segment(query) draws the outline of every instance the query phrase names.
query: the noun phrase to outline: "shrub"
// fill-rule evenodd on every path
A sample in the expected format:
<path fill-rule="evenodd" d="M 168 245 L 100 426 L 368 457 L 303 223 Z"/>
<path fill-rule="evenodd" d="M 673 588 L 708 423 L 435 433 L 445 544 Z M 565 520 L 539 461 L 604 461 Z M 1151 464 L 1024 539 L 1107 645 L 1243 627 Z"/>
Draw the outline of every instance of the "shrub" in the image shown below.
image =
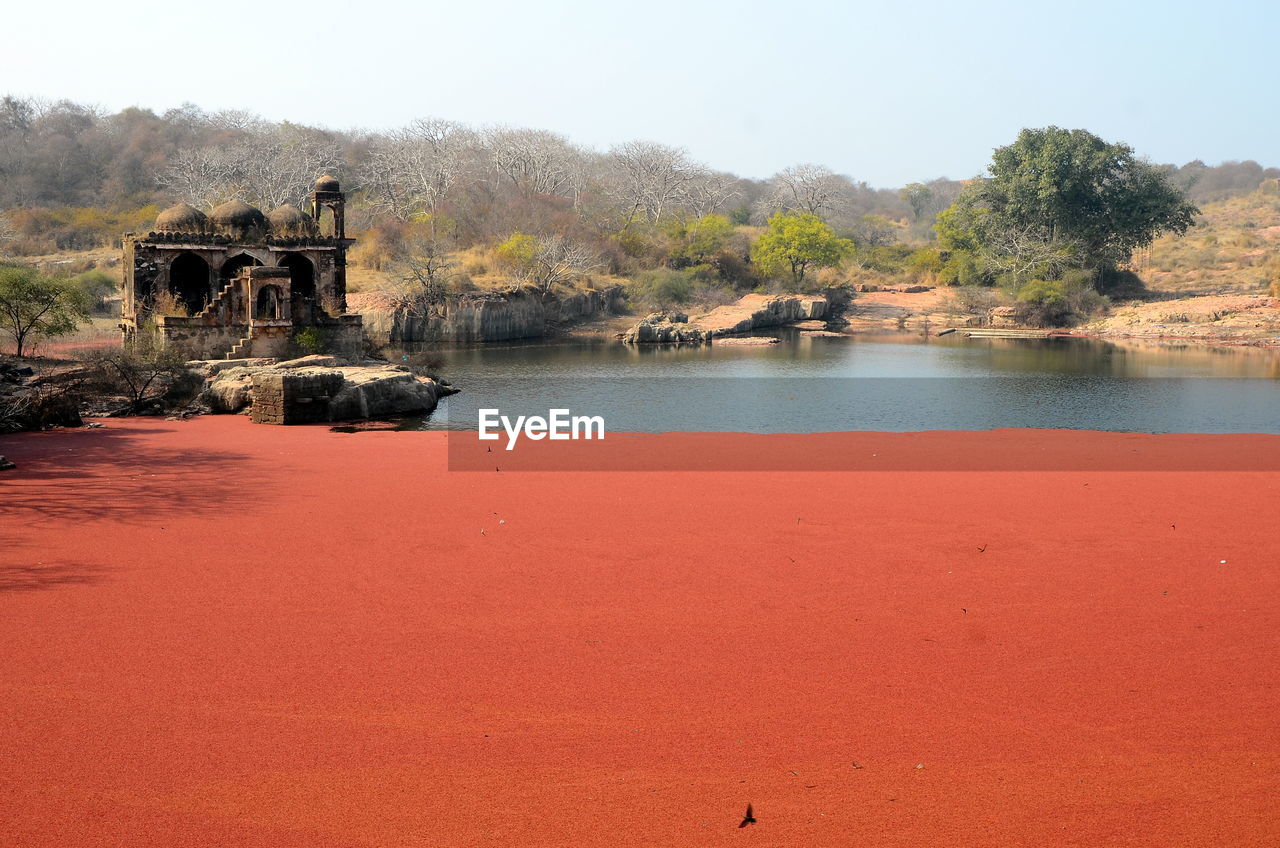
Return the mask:
<path fill-rule="evenodd" d="M 690 271 L 665 268 L 659 268 L 642 272 L 635 277 L 628 287 L 628 295 L 633 301 L 657 308 L 663 308 L 688 302 L 694 289 L 694 283 Z"/>
<path fill-rule="evenodd" d="M 991 309 L 999 305 L 1000 299 L 999 293 L 990 287 L 969 285 L 956 287 L 953 292 L 953 302 L 955 310 L 965 315 L 982 316 L 987 315 Z"/>
<path fill-rule="evenodd" d="M 936 248 L 926 247 L 914 251 L 906 259 L 906 268 L 918 282 L 934 283 L 940 280 L 945 266 L 942 252 Z"/>
<path fill-rule="evenodd" d="M 1104 311 L 1109 304 L 1109 300 L 1095 290 L 1089 282 L 1092 275 L 1087 272 L 1076 271 L 1069 273 L 1059 280 L 1032 280 L 1022 286 L 1017 292 L 1016 317 L 1019 322 L 1033 326 L 1050 327 L 1072 326 L 1086 318 Z"/>
<path fill-rule="evenodd" d="M 128 345 L 118 350 L 94 352 L 87 359 L 96 369 L 101 387 L 125 396 L 128 401 L 127 413 L 138 414 L 162 409 L 170 402 L 191 396 L 200 380 L 185 369 L 186 357 L 177 349 L 165 347 L 157 334 L 152 330 L 143 330 L 136 335 Z"/>
<path fill-rule="evenodd" d="M 119 289 L 119 283 L 116 277 L 102 270 L 94 269 L 78 274 L 71 281 L 81 290 L 87 303 L 91 304 L 94 312 L 103 313 L 108 311 L 107 302 L 108 298 L 118 293 Z"/>
<path fill-rule="evenodd" d="M 325 337 L 323 331 L 317 327 L 307 327 L 295 332 L 293 339 L 296 346 L 306 355 L 319 354 L 325 347 Z"/>
<path fill-rule="evenodd" d="M 968 251 L 958 250 L 947 253 L 939 273 L 939 281 L 945 285 L 961 286 L 990 285 L 994 282 L 990 275 L 975 255 Z"/>

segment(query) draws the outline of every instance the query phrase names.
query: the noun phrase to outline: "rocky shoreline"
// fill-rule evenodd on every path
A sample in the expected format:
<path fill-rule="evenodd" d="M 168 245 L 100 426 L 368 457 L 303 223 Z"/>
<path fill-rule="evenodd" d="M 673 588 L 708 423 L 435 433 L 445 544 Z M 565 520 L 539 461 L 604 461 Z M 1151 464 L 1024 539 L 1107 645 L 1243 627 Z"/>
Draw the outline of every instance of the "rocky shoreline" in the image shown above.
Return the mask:
<path fill-rule="evenodd" d="M 706 344 L 717 338 L 825 319 L 833 312 L 831 296 L 809 296 L 748 294 L 732 304 L 718 307 L 692 318 L 685 312 L 653 312 L 620 335 L 625 344 Z"/>

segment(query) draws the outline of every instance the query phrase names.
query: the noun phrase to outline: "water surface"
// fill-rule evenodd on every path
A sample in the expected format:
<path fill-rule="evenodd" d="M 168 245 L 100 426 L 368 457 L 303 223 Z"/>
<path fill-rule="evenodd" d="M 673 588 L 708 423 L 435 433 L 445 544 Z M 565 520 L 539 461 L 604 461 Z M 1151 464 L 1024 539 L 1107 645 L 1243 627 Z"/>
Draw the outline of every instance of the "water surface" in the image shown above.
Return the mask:
<path fill-rule="evenodd" d="M 601 415 L 611 431 L 821 432 L 851 430 L 914 431 L 940 429 L 985 429 L 1014 426 L 1149 432 L 1280 432 L 1280 360 L 1274 351 L 1258 349 L 1122 345 L 1086 339 L 968 339 L 957 334 L 941 338 L 897 337 L 809 337 L 787 331 L 779 344 L 753 347 L 714 345 L 701 347 L 629 346 L 605 342 L 495 345 L 439 351 L 441 374 L 464 390 L 415 427 L 475 429 L 478 408 L 497 408 L 505 415 L 546 415 L 550 408 L 566 408 L 576 415 Z"/>

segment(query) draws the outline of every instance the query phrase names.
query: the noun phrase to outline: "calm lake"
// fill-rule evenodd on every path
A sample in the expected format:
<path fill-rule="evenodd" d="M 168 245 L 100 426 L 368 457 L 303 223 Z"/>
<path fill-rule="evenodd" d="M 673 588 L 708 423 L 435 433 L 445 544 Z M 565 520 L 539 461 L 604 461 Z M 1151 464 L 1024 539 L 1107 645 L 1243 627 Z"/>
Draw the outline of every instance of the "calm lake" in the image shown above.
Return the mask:
<path fill-rule="evenodd" d="M 765 346 L 631 347 L 609 342 L 512 344 L 440 351 L 442 374 L 463 392 L 444 400 L 434 414 L 412 425 L 426 429 L 475 429 L 480 408 L 498 408 L 504 416 L 546 415 L 550 408 L 566 408 L 576 415 L 601 415 L 611 432 L 715 431 L 796 433 L 859 430 L 906 431 L 1011 427 L 1062 428 L 1145 432 L 1280 433 L 1280 356 L 1273 350 L 1121 345 L 1085 339 L 968 339 L 956 334 L 940 338 L 900 337 L 806 337 L 788 330 L 779 344 Z"/>

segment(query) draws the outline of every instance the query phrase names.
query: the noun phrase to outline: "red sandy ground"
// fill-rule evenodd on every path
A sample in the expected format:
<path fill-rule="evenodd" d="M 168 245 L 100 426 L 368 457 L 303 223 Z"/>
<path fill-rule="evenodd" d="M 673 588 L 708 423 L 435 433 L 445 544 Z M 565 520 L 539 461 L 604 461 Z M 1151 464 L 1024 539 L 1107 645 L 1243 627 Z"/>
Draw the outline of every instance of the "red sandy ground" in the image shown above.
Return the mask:
<path fill-rule="evenodd" d="M 0 841 L 4 846 L 851 846 L 1273 846 L 1280 843 L 1280 534 L 1280 473 L 1269 471 L 447 473 L 444 434 L 264 427 L 226 416 L 188 422 L 110 421 L 104 429 L 1 438 L 0 450 L 20 467 L 0 475 Z M 993 434 L 915 434 L 910 444 L 923 469 L 996 445 L 1072 464 L 1111 444 L 1280 457 L 1280 437 L 1198 438 L 1009 431 Z M 618 448 L 690 457 L 708 442 L 673 434 Z M 895 436 L 850 433 L 832 438 L 852 453 L 893 449 Z M 809 437 L 777 436 L 767 443 L 790 450 Z M 750 801 L 759 824 L 736 826 Z"/>

